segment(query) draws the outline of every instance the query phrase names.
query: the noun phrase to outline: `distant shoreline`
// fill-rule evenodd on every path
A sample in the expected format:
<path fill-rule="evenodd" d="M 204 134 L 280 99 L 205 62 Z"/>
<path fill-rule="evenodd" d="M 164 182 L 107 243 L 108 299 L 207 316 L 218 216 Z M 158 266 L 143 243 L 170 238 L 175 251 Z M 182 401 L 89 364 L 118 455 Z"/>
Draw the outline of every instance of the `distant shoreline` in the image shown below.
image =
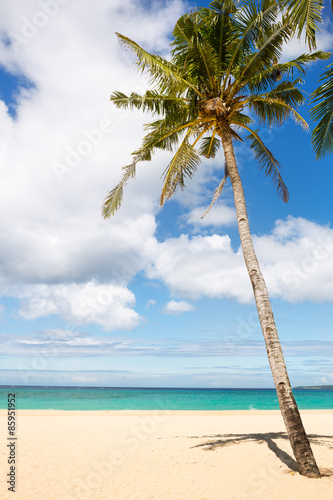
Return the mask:
<path fill-rule="evenodd" d="M 294 387 L 293 390 L 333 390 L 333 385 L 323 385 L 319 386 L 302 386 Z"/>

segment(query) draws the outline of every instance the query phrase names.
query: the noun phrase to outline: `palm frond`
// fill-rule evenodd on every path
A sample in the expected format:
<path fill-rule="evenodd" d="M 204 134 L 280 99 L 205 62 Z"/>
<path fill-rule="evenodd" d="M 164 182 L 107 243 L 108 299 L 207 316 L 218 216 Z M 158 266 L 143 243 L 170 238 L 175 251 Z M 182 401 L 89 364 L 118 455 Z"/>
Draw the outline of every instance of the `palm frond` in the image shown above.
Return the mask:
<path fill-rule="evenodd" d="M 243 87 L 244 87 L 257 75 L 268 68 L 272 66 L 272 62 L 280 59 L 282 53 L 283 43 L 289 39 L 292 33 L 292 29 L 289 23 L 286 21 L 282 24 L 280 23 L 270 29 L 269 34 L 256 50 L 249 55 L 244 65 L 232 86 L 230 93 L 229 100 Z"/>
<path fill-rule="evenodd" d="M 261 30 L 265 30 L 275 22 L 278 10 L 277 2 L 274 0 L 264 0 L 260 11 L 255 2 L 250 0 L 243 7 L 237 11 L 236 18 L 239 36 L 236 37 L 233 44 L 229 48 L 231 55 L 228 68 L 225 73 L 222 92 L 224 92 L 228 83 L 230 75 L 234 73 L 235 68 L 244 57 L 244 54 L 250 53 L 256 44 Z"/>
<path fill-rule="evenodd" d="M 260 123 L 266 123 L 271 126 L 274 125 L 279 126 L 291 116 L 295 121 L 297 123 L 301 125 L 304 129 L 308 129 L 309 127 L 307 123 L 301 115 L 296 111 L 292 105 L 290 105 L 283 100 L 273 96 L 268 95 L 267 97 L 263 96 L 250 98 L 248 102 L 249 108 L 255 113 L 258 118 Z M 289 96 L 288 99 L 297 101 L 301 97 L 296 93 Z M 303 100 L 302 93 L 301 96 Z"/>
<path fill-rule="evenodd" d="M 192 134 L 192 129 L 196 126 L 196 122 L 189 122 L 179 125 L 171 124 L 163 120 L 159 120 L 148 125 L 152 131 L 144 137 L 143 144 L 141 148 L 131 153 L 134 157 L 133 162 L 127 166 L 123 167 L 124 172 L 121 180 L 107 195 L 102 207 L 102 216 L 106 219 L 110 218 L 121 206 L 123 198 L 123 190 L 128 181 L 135 176 L 137 164 L 141 161 L 150 161 L 155 149 L 161 149 L 170 151 L 178 144 L 179 138 L 186 128 L 189 128 L 187 135 Z M 186 168 L 184 172 L 187 176 Z"/>
<path fill-rule="evenodd" d="M 185 98 L 181 97 L 170 96 L 162 95 L 153 90 L 149 90 L 143 95 L 133 92 L 128 96 L 121 92 L 116 91 L 111 95 L 110 99 L 118 109 L 137 109 L 155 114 L 178 114 L 183 111 L 188 109 L 189 103 Z"/>
<path fill-rule="evenodd" d="M 186 129 L 190 129 L 193 130 L 198 124 L 198 120 L 181 122 L 173 121 L 165 118 L 148 124 L 144 128 L 150 132 L 144 137 L 142 147 L 133 153 L 132 155 L 144 157 L 144 160 L 150 160 L 151 154 L 154 153 L 155 149 L 160 149 L 166 151 L 172 151 L 174 147 L 177 147 L 180 138 Z"/>
<path fill-rule="evenodd" d="M 247 115 L 239 112 L 238 112 L 232 116 L 230 120 L 230 124 L 237 125 L 235 126 L 242 125 L 242 124 L 249 125 L 251 124 L 255 121 Z"/>
<path fill-rule="evenodd" d="M 305 98 L 303 94 L 300 89 L 295 86 L 298 84 L 303 84 L 303 80 L 300 78 L 295 79 L 297 80 L 291 81 L 285 80 L 272 89 L 264 95 L 266 98 L 270 98 L 282 100 L 285 104 L 292 107 L 296 107 L 305 102 Z"/>
<path fill-rule="evenodd" d="M 319 60 L 324 60 L 330 58 L 330 53 L 321 51 L 317 51 L 311 54 L 303 54 L 295 59 L 284 63 L 277 63 L 263 71 L 253 76 L 253 77 L 245 88 L 249 89 L 251 93 L 255 93 L 262 92 L 276 85 L 277 81 L 281 80 L 283 76 L 290 76 L 293 78 L 296 71 L 301 75 L 305 75 L 307 66 L 312 62 Z"/>
<path fill-rule="evenodd" d="M 200 147 L 199 147 L 198 151 L 200 155 L 205 157 L 208 158 L 214 158 L 221 144 L 221 141 L 217 138 L 215 137 L 216 133 L 215 129 L 211 137 L 204 137 L 201 141 Z"/>
<path fill-rule="evenodd" d="M 237 10 L 234 0 L 215 0 L 209 4 L 209 8 L 203 8 L 199 10 L 199 14 L 203 22 L 203 35 L 214 49 L 217 56 L 217 65 L 215 69 L 215 77 L 219 86 L 221 78 L 228 67 L 230 59 L 229 48 L 234 39 L 236 33 L 238 33 L 236 24 L 233 17 Z"/>
<path fill-rule="evenodd" d="M 231 127 L 230 127 L 229 131 L 231 135 L 233 138 L 233 139 L 237 140 L 241 142 L 244 142 L 240 135 Z"/>
<path fill-rule="evenodd" d="M 254 155 L 258 162 L 260 167 L 264 171 L 267 176 L 271 177 L 272 181 L 276 186 L 277 191 L 278 195 L 282 198 L 284 202 L 288 202 L 289 198 L 288 190 L 283 180 L 279 170 L 281 168 L 281 164 L 276 159 L 272 153 L 265 145 L 262 141 L 257 132 L 258 131 L 251 130 L 247 127 L 245 127 L 250 133 L 248 134 L 247 139 L 250 140 L 250 146 L 254 153 Z"/>
<path fill-rule="evenodd" d="M 303 34 L 303 30 L 305 30 L 305 38 L 310 50 L 316 49 L 316 33 L 320 30 L 319 26 L 322 21 L 321 13 L 323 8 L 324 0 L 290 0 L 288 7 L 288 13 L 291 22 L 295 27 L 295 31 L 300 39 Z"/>
<path fill-rule="evenodd" d="M 317 159 L 318 159 L 333 151 L 333 65 L 331 64 L 319 80 L 324 82 L 311 95 L 312 103 L 318 103 L 310 110 L 310 115 L 313 120 L 318 122 L 312 133 L 312 143 Z"/>
<path fill-rule="evenodd" d="M 226 183 L 228 175 L 227 167 L 225 165 L 225 174 L 221 182 L 214 192 L 214 195 L 211 202 L 206 211 L 201 217 L 202 220 L 209 212 L 217 201 L 221 194 L 224 186 Z"/>
<path fill-rule="evenodd" d="M 200 158 L 198 154 L 191 144 L 188 141 L 191 131 L 189 131 L 186 135 L 171 161 L 164 172 L 164 183 L 160 199 L 160 206 L 162 206 L 166 200 L 169 200 L 179 186 L 182 190 L 185 186 L 185 177 L 191 178 L 200 163 Z"/>
<path fill-rule="evenodd" d="M 174 37 L 172 54 L 174 64 L 178 67 L 182 67 L 182 73 L 186 79 L 196 83 L 196 87 L 205 88 L 206 92 L 212 92 L 216 91 L 216 77 L 219 70 L 219 64 L 218 56 L 207 38 L 202 36 L 200 32 L 200 28 L 205 19 L 196 12 L 190 14 L 186 14 L 180 18 L 177 22 L 173 32 Z"/>
<path fill-rule="evenodd" d="M 123 188 L 127 183 L 129 179 L 135 177 L 136 170 L 136 166 L 139 160 L 134 160 L 133 163 L 125 167 L 123 167 L 124 173 L 121 180 L 113 189 L 109 191 L 106 197 L 102 206 L 102 215 L 104 219 L 109 219 L 120 207 L 122 203 L 123 197 Z"/>
<path fill-rule="evenodd" d="M 175 84 L 179 91 L 183 90 L 183 91 L 190 87 L 202 98 L 202 93 L 190 82 L 184 79 L 179 72 L 178 68 L 162 57 L 158 55 L 149 53 L 132 40 L 116 32 L 117 36 L 121 45 L 135 53 L 138 59 L 137 64 L 138 68 L 143 72 L 148 71 L 151 77 L 151 82 L 159 88 L 166 89 L 171 89 Z"/>

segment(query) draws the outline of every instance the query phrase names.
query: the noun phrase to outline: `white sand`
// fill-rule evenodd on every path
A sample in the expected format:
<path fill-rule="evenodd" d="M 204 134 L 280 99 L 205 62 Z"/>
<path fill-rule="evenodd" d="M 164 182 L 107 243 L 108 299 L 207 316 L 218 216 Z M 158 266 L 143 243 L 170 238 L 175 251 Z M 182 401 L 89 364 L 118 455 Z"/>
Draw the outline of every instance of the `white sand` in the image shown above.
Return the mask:
<path fill-rule="evenodd" d="M 302 411 L 303 420 L 319 466 L 324 476 L 320 479 L 310 479 L 300 476 L 296 468 L 281 416 L 277 411 L 229 412 L 147 412 L 141 411 L 105 412 L 17 411 L 16 474 L 16 494 L 7 490 L 6 475 L 9 471 L 6 411 L 0 410 L 0 469 L 1 473 L 0 498 L 20 500 L 146 500 L 150 499 L 163 500 L 273 500 L 277 499 L 300 500 L 333 500 L 333 411 Z"/>

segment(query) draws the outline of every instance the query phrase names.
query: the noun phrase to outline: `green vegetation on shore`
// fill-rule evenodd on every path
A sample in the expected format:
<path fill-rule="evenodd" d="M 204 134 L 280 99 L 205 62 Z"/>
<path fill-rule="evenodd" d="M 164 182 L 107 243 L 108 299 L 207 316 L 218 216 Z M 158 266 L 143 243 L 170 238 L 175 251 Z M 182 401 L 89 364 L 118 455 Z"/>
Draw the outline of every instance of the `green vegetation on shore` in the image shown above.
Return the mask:
<path fill-rule="evenodd" d="M 333 391 L 333 385 L 323 385 L 319 386 L 302 386 L 294 387 L 294 389 L 302 389 L 307 390 L 305 389 L 318 390 L 332 389 Z"/>

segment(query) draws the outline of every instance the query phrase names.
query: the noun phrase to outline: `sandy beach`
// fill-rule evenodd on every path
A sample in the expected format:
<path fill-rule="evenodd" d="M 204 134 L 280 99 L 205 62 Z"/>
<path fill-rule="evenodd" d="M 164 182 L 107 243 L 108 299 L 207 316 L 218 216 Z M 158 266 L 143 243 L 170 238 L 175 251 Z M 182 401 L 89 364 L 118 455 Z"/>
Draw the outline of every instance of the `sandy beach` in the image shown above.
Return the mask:
<path fill-rule="evenodd" d="M 16 466 L 15 473 L 15 493 L 8 491 L 7 476 L 9 472 L 6 410 L 0 410 L 1 474 L 0 495 L 2 499 L 29 500 L 90 500 L 150 500 L 205 500 L 290 499 L 294 500 L 331 499 L 333 490 L 333 410 L 302 411 L 302 417 L 323 477 L 317 480 L 300 477 L 285 432 L 282 419 L 278 411 L 197 412 L 139 411 L 106 411 L 100 412 L 23 410 L 16 412 L 17 429 L 15 447 Z"/>

